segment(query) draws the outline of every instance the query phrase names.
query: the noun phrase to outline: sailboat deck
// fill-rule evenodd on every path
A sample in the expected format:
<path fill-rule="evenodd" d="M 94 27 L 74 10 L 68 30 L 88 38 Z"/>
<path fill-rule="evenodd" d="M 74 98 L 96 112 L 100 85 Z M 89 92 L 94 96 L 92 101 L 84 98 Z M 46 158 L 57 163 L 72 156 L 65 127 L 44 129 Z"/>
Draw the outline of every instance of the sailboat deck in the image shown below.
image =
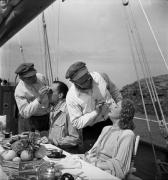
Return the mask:
<path fill-rule="evenodd" d="M 162 135 L 161 131 L 160 131 L 158 123 L 155 119 L 157 119 L 153 116 L 151 116 L 148 118 L 152 121 L 149 121 L 150 129 L 150 131 L 149 133 L 149 131 L 147 126 L 147 122 L 144 118 L 144 115 L 138 114 L 134 117 L 139 117 L 134 119 L 134 120 L 136 127 L 135 129 L 135 133 L 140 135 L 142 141 L 146 142 L 151 144 L 151 140 L 153 144 L 160 147 L 166 148 L 166 141 Z M 150 132 L 152 133 L 151 134 L 151 138 L 150 136 Z"/>

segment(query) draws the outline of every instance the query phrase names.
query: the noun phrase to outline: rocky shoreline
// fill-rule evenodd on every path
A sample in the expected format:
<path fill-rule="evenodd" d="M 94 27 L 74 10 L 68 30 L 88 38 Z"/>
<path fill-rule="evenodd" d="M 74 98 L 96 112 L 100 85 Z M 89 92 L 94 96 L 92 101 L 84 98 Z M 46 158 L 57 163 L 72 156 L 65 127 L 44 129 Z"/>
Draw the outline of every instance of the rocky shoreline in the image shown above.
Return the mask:
<path fill-rule="evenodd" d="M 153 81 L 156 88 L 157 94 L 160 101 L 161 106 L 163 111 L 164 116 L 168 117 L 168 74 L 164 74 L 166 75 L 161 75 L 154 77 L 153 76 Z M 130 98 L 135 104 L 136 112 L 139 113 L 143 113 L 144 115 L 144 110 L 143 106 L 142 99 L 141 95 L 138 81 L 135 81 L 134 83 L 124 86 L 121 90 L 121 92 L 124 98 Z M 147 113 L 150 115 L 155 115 L 155 113 L 152 102 L 150 94 L 145 79 L 141 79 L 140 82 L 141 87 L 144 100 L 146 107 Z"/>

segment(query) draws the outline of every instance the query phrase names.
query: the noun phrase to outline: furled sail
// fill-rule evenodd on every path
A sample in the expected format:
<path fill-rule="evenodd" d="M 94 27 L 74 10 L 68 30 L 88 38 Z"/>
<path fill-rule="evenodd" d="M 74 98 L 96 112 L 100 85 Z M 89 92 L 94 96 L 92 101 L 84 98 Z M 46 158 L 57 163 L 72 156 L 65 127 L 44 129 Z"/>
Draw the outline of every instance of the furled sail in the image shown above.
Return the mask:
<path fill-rule="evenodd" d="M 56 0 L 0 0 L 0 47 L 14 35 L 20 30 L 34 18 L 46 8 Z"/>

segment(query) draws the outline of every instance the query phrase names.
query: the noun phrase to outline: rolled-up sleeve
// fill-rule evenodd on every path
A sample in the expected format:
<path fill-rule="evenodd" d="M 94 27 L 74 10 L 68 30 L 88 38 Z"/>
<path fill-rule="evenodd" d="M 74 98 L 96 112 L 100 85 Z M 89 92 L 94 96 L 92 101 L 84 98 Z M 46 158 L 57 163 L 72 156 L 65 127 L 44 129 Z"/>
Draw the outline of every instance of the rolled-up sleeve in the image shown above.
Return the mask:
<path fill-rule="evenodd" d="M 36 98 L 34 101 L 30 102 L 28 102 L 26 98 L 21 96 L 15 95 L 15 99 L 17 104 L 20 115 L 25 118 L 29 118 L 30 117 L 37 112 L 37 111 L 41 106 L 40 104 L 37 100 Z"/>
<path fill-rule="evenodd" d="M 107 84 L 107 88 L 112 97 L 115 101 L 117 103 L 121 101 L 123 100 L 121 99 L 123 99 L 121 94 L 119 90 L 115 84 L 111 81 L 109 77 L 106 73 L 103 73 L 101 74 L 104 79 L 105 80 Z"/>
<path fill-rule="evenodd" d="M 42 87 L 47 85 L 47 81 L 45 77 L 42 74 L 38 73 L 36 74 L 37 78 L 37 82 L 35 85 L 38 87 L 34 88 L 37 90 L 32 90 L 33 88 L 31 88 L 34 86 L 28 85 L 30 86 L 26 85 L 21 79 L 17 86 L 15 90 L 15 98 L 20 115 L 24 118 L 28 118 L 32 116 L 33 115 L 42 115 L 47 113 L 48 103 L 48 96 L 46 95 L 43 100 L 41 105 L 37 100 L 38 94 L 38 90 Z"/>
<path fill-rule="evenodd" d="M 78 130 L 79 129 L 83 128 L 92 123 L 92 121 L 96 118 L 98 114 L 95 110 L 89 113 L 82 114 L 81 107 L 77 104 L 71 99 L 66 99 L 67 106 L 70 117 L 70 120 L 74 128 L 75 126 Z"/>

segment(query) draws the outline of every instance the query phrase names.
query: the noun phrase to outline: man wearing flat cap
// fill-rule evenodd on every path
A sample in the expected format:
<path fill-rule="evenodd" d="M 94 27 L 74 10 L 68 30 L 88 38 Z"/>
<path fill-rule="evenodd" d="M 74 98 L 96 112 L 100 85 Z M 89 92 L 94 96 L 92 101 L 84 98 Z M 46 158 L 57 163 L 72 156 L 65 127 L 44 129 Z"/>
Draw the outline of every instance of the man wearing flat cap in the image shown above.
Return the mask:
<path fill-rule="evenodd" d="M 106 120 L 108 116 L 108 112 L 112 109 L 116 107 L 118 105 L 120 105 L 122 98 L 121 94 L 115 85 L 110 80 L 107 74 L 103 73 L 104 74 L 101 74 L 97 72 L 92 72 L 90 73 L 87 68 L 85 63 L 80 61 L 71 65 L 68 69 L 66 73 L 66 79 L 69 79 L 72 83 L 72 85 L 69 90 L 66 99 L 66 101 L 71 121 L 73 126 L 79 129 L 83 128 L 87 126 L 91 126 L 99 122 Z"/>
<path fill-rule="evenodd" d="M 17 68 L 15 72 L 17 76 L 19 76 L 20 81 L 19 82 L 16 87 L 15 92 L 15 98 L 19 112 L 21 118 L 19 118 L 19 133 L 25 131 L 35 130 L 44 131 L 48 131 L 49 127 L 49 113 L 48 109 L 49 105 L 48 95 L 49 91 L 47 84 L 48 84 L 44 76 L 36 71 L 36 70 L 33 63 L 23 63 Z"/>

